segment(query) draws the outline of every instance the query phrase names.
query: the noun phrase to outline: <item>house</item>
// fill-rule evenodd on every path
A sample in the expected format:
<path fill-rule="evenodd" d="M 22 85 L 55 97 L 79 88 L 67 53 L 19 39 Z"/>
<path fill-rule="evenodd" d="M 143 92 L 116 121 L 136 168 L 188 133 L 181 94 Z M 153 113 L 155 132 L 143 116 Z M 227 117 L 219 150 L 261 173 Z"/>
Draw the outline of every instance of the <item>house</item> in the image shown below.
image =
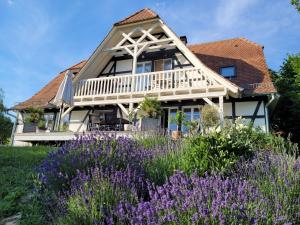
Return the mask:
<path fill-rule="evenodd" d="M 169 119 L 176 114 L 177 110 L 183 110 L 189 120 L 198 119 L 204 104 L 215 105 L 218 109 L 222 118 L 233 119 L 241 116 L 267 132 L 269 131 L 269 108 L 274 99 L 276 91 L 270 77 L 263 52 L 264 47 L 244 38 L 236 38 L 208 43 L 188 44 L 187 37 L 183 36 L 177 36 L 152 9 L 145 8 L 114 24 L 111 30 L 89 58 L 74 65 L 59 74 L 37 93 L 29 99 L 13 107 L 18 116 L 14 137 L 14 144 L 18 145 L 36 141 L 61 141 L 73 138 L 75 134 L 90 131 L 93 115 L 97 114 L 98 122 L 110 129 L 118 128 L 122 132 L 126 127 L 122 122 L 111 124 L 109 122 L 117 119 L 127 121 L 130 113 L 138 111 L 139 107 L 145 96 L 155 97 L 160 101 L 164 111 L 161 116 L 160 127 L 167 130 L 175 130 L 179 128 Z M 51 103 L 68 69 L 74 74 L 73 83 L 75 89 L 73 107 L 65 108 L 60 120 L 68 125 L 65 132 L 54 132 L 56 125 L 59 121 L 59 109 Z M 35 133 L 27 132 L 25 118 L 30 107 L 43 108 L 45 112 L 47 131 Z"/>

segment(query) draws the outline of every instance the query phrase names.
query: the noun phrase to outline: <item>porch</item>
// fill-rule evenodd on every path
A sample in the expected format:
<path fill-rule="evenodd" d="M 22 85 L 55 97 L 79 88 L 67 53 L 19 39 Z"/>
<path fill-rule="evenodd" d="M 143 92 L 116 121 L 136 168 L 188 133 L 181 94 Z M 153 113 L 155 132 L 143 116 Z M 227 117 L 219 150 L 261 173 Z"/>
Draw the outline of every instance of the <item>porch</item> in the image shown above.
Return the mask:
<path fill-rule="evenodd" d="M 74 102 L 74 106 L 94 105 L 119 104 L 138 103 L 142 101 L 145 96 L 151 97 L 155 97 L 160 101 L 165 101 L 206 98 L 215 98 L 221 96 L 225 96 L 228 94 L 225 86 L 210 77 L 199 68 L 190 68 L 186 69 L 182 69 L 162 71 L 155 72 L 105 77 L 82 80 L 75 86 Z"/>
<path fill-rule="evenodd" d="M 77 132 L 68 131 L 64 132 L 40 132 L 20 133 L 16 133 L 14 137 L 14 141 L 17 142 L 62 142 L 70 140 L 76 139 L 77 136 L 82 135 L 87 135 L 91 133 L 92 132 Z M 130 131 L 101 131 L 102 134 L 109 135 L 113 135 L 116 137 L 123 137 L 121 136 L 131 137 L 138 134 L 136 133 L 138 132 Z"/>

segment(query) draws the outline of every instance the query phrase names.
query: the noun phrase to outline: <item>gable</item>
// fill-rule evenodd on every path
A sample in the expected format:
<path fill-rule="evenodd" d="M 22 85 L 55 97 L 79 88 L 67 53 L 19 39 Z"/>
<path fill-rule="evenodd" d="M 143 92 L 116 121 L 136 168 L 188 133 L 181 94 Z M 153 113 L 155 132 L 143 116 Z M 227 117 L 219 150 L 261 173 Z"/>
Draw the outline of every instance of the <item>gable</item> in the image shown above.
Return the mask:
<path fill-rule="evenodd" d="M 133 62 L 136 62 L 138 56 L 144 51 L 151 51 L 162 48 L 167 49 L 171 47 L 179 49 L 191 63 L 195 67 L 202 70 L 205 75 L 223 86 L 229 91 L 231 95 L 238 96 L 240 91 L 238 86 L 225 79 L 217 73 L 209 68 L 200 61 L 187 47 L 179 38 L 162 20 L 155 16 L 148 20 L 136 20 L 137 22 L 131 22 L 124 24 L 115 25 L 110 32 L 90 58 L 75 80 L 77 82 L 82 79 L 95 78 L 109 61 L 113 54 L 121 55 L 124 54 L 131 55 L 133 59 Z M 123 22 L 131 18 L 135 18 L 145 12 L 143 10 L 133 16 L 126 19 Z M 160 39 L 159 39 L 153 35 L 158 33 L 162 33 L 165 35 Z M 133 74 L 135 69 L 133 66 Z"/>

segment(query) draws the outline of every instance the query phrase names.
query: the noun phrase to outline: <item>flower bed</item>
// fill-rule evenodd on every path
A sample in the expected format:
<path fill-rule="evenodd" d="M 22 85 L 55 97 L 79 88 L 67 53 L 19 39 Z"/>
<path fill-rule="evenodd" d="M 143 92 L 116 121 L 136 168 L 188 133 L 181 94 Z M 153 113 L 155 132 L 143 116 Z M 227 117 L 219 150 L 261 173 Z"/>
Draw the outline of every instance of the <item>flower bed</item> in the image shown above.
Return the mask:
<path fill-rule="evenodd" d="M 289 144 L 279 138 L 273 137 L 245 128 L 232 128 L 205 136 L 197 136 L 190 139 L 175 141 L 161 137 L 151 137 L 135 140 L 127 138 L 117 138 L 95 134 L 81 137 L 69 143 L 60 149 L 49 154 L 48 158 L 38 167 L 38 176 L 36 180 L 36 187 L 44 203 L 49 209 L 49 219 L 56 224 L 291 224 L 299 222 L 300 202 L 300 161 L 294 155 L 285 153 L 296 149 L 295 145 Z"/>

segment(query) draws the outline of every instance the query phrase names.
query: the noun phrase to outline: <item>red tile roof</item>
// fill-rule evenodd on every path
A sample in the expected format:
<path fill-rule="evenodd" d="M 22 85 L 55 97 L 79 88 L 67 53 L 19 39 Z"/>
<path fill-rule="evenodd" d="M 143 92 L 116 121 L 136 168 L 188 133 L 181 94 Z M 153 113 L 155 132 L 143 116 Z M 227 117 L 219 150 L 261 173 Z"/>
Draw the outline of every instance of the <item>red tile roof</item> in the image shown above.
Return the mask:
<path fill-rule="evenodd" d="M 229 80 L 244 89 L 244 94 L 249 95 L 267 94 L 277 92 L 272 82 L 265 59 L 263 51 L 263 46 L 257 44 L 244 38 L 235 38 L 231 39 L 213 42 L 200 44 L 188 45 L 188 47 L 204 64 L 218 73 L 221 67 L 234 66 L 236 67 L 236 77 Z"/>
<path fill-rule="evenodd" d="M 61 72 L 52 80 L 44 87 L 38 92 L 29 99 L 13 107 L 13 109 L 19 110 L 23 110 L 29 108 L 29 107 L 42 108 L 46 108 L 50 106 L 51 106 L 49 102 L 54 98 L 61 83 L 64 77 L 67 70 L 71 70 L 74 73 L 78 73 L 82 67 L 83 67 L 86 62 L 87 61 L 80 61 L 82 62 L 76 64 L 65 70 Z"/>
<path fill-rule="evenodd" d="M 117 25 L 115 26 L 139 22 L 152 19 L 159 18 L 158 14 L 155 13 L 155 12 L 148 8 L 145 8 L 131 15 L 120 21 L 114 24 Z"/>

